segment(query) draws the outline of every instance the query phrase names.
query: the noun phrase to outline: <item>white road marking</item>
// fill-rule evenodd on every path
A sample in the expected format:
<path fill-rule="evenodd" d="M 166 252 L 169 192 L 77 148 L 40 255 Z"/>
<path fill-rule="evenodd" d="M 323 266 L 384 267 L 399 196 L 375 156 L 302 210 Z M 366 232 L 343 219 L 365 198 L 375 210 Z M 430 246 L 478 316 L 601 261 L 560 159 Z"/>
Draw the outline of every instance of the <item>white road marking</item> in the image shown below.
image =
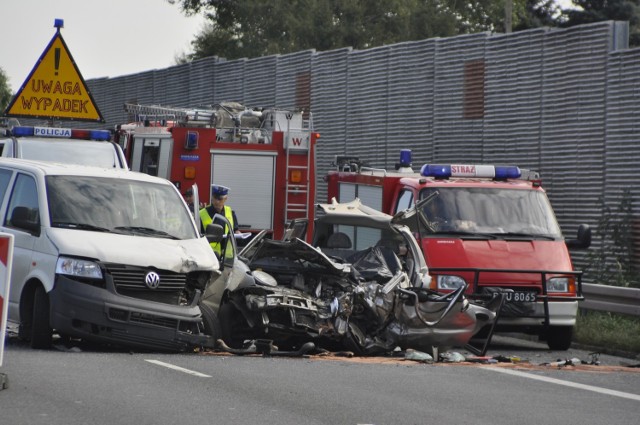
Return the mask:
<path fill-rule="evenodd" d="M 566 381 L 554 378 L 547 377 L 515 370 L 491 367 L 482 367 L 483 369 L 496 372 L 517 376 L 565 386 L 576 388 L 608 395 L 640 401 L 640 395 L 608 389 L 600 387 Z"/>
<path fill-rule="evenodd" d="M 212 376 L 184 368 L 168 363 L 162 362 L 157 360 L 145 359 L 145 361 L 161 366 L 171 369 L 189 374 L 194 376 L 206 378 L 210 378 Z"/>

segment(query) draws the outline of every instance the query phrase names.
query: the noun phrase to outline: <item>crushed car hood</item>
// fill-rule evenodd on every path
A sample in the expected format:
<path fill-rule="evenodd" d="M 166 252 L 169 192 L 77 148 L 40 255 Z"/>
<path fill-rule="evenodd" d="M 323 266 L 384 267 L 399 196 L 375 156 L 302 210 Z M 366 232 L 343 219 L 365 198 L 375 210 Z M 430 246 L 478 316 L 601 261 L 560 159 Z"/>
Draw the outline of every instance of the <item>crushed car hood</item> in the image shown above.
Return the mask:
<path fill-rule="evenodd" d="M 322 268 L 324 272 L 338 276 L 350 273 L 350 266 L 347 264 L 341 264 L 334 262 L 323 253 L 309 244 L 299 239 L 286 242 L 268 239 L 264 239 L 249 259 L 252 268 L 258 267 L 262 264 L 272 264 L 276 262 L 284 267 L 290 267 L 291 270 L 297 270 L 301 271 L 306 268 L 311 268 L 315 269 Z"/>
<path fill-rule="evenodd" d="M 93 232 L 80 230 L 49 228 L 46 233 L 55 237 L 50 238 L 57 241 L 56 247 L 60 255 L 76 256 L 95 259 L 99 261 L 124 264 L 143 267 L 153 266 L 158 268 L 181 273 L 197 270 L 204 270 L 219 269 L 218 261 L 206 240 L 202 239 L 177 240 L 142 236 L 134 237 L 112 233 Z M 153 265 L 148 261 L 153 257 Z"/>

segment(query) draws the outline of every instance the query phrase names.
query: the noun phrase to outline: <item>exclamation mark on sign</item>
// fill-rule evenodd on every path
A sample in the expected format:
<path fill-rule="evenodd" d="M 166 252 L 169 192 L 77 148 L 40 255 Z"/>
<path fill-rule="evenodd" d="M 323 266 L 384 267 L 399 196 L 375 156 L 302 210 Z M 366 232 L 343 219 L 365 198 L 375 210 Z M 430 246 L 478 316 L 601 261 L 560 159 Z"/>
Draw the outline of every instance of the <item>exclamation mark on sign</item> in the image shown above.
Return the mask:
<path fill-rule="evenodd" d="M 58 73 L 59 66 L 60 60 L 60 48 L 55 48 L 54 54 L 55 56 L 55 74 L 57 77 Z"/>

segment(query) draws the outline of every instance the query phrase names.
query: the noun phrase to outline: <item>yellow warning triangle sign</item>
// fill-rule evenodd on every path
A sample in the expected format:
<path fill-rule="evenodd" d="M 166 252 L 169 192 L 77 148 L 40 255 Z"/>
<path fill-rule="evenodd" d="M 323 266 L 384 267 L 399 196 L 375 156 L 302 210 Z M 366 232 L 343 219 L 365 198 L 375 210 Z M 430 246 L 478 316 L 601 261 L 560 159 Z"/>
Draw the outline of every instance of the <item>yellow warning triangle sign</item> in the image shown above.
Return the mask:
<path fill-rule="evenodd" d="M 5 111 L 5 116 L 33 118 L 62 119 L 105 122 L 58 29 L 51 41 L 18 92 Z"/>

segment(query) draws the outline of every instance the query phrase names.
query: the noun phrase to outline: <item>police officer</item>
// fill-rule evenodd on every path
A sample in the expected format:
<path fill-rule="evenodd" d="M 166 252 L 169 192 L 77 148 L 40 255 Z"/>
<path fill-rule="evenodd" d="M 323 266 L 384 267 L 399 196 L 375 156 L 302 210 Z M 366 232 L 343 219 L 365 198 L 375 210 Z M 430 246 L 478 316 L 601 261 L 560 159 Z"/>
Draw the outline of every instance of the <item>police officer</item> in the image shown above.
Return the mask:
<path fill-rule="evenodd" d="M 230 223 L 234 233 L 238 232 L 238 223 L 236 215 L 230 206 L 225 205 L 228 198 L 229 187 L 213 184 L 211 191 L 211 202 L 212 203 L 199 211 L 201 222 L 201 230 L 203 233 L 208 225 L 214 222 L 213 218 L 215 214 L 223 215 Z M 217 242 L 214 242 L 210 244 L 215 253 L 220 257 L 221 251 L 221 244 Z M 229 230 L 225 227 L 225 234 Z M 224 223 L 216 223 L 221 225 Z"/>
<path fill-rule="evenodd" d="M 185 191 L 183 195 L 188 206 L 190 211 L 193 211 L 194 207 L 193 191 L 190 187 L 189 189 Z"/>
<path fill-rule="evenodd" d="M 185 191 L 183 195 L 186 202 L 188 206 L 190 211 L 193 215 L 194 209 L 194 195 L 193 190 L 194 189 L 190 188 Z M 198 206 L 197 211 L 205 207 L 204 203 L 200 202 Z"/>

